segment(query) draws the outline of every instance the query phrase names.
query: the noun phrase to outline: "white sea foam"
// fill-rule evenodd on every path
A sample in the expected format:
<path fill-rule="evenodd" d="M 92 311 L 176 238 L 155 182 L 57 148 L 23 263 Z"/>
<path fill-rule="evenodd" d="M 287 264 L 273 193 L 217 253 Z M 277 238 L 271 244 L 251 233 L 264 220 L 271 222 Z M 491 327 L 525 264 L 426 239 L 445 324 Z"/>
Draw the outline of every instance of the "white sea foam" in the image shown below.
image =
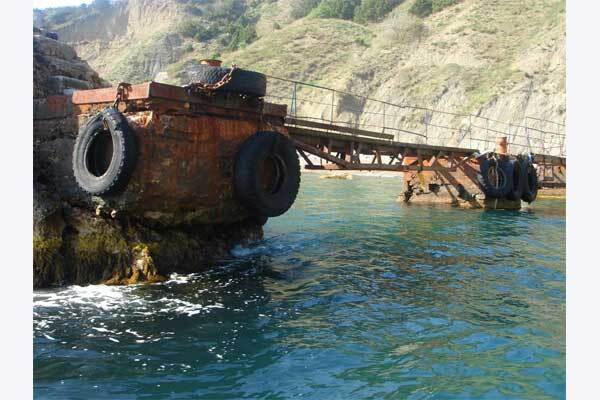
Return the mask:
<path fill-rule="evenodd" d="M 264 254 L 268 252 L 268 247 L 264 246 L 244 247 L 240 245 L 238 245 L 231 249 L 230 253 L 235 257 L 240 258 L 258 254 Z"/>
<path fill-rule="evenodd" d="M 255 255 L 273 255 L 284 254 L 300 250 L 306 246 L 306 243 L 302 240 L 297 240 L 291 241 L 287 240 L 283 242 L 277 239 L 277 235 L 258 244 L 247 246 L 238 245 L 231 249 L 230 253 L 233 257 L 240 258 L 244 258 Z"/>
<path fill-rule="evenodd" d="M 105 328 L 99 327 L 93 327 L 91 328 L 99 332 L 104 333 L 116 333 L 113 331 L 109 330 Z"/>
<path fill-rule="evenodd" d="M 137 332 L 130 329 L 128 329 L 124 332 L 129 333 L 134 336 L 139 338 L 143 338 L 144 337 Z"/>
<path fill-rule="evenodd" d="M 102 285 L 72 286 L 53 291 L 41 291 L 33 293 L 34 317 L 33 326 L 36 337 L 59 341 L 67 345 L 61 323 L 58 329 L 51 323 L 68 318 L 84 319 L 86 332 L 81 332 L 82 336 L 92 340 L 102 338 L 116 343 L 125 342 L 145 343 L 173 339 L 173 331 L 159 334 L 145 335 L 142 329 L 131 330 L 131 320 L 141 322 L 159 317 L 172 319 L 178 316 L 195 317 L 211 312 L 211 310 L 224 308 L 223 304 L 216 302 L 208 302 L 199 294 L 209 289 L 199 288 L 188 296 L 187 292 L 183 297 L 178 291 L 168 289 L 169 284 L 179 285 L 187 283 L 199 274 L 183 275 L 175 274 L 165 285 L 164 289 L 154 289 L 150 291 L 141 286 L 108 286 Z M 229 282 L 220 282 L 215 285 L 228 286 Z"/>
<path fill-rule="evenodd" d="M 200 288 L 191 299 L 185 299 L 177 298 L 178 294 L 165 290 L 164 297 L 157 298 L 149 296 L 135 287 L 122 287 L 98 285 L 89 286 L 73 286 L 51 292 L 35 292 L 33 298 L 35 316 L 34 321 L 34 329 L 38 336 L 48 335 L 52 319 L 67 315 L 80 317 L 85 315 L 90 324 L 90 331 L 86 332 L 86 337 L 106 337 L 112 341 L 119 341 L 114 336 L 128 334 L 131 339 L 144 341 L 159 340 L 144 336 L 138 332 L 128 328 L 122 331 L 113 325 L 108 327 L 102 321 L 108 319 L 113 320 L 117 317 L 121 317 L 121 326 L 127 326 L 127 318 L 152 318 L 158 315 L 168 316 L 184 315 L 190 317 L 209 312 L 213 309 L 224 308 L 223 304 L 217 302 L 213 303 L 197 302 L 193 300 L 201 298 L 196 295 L 206 290 Z M 179 284 L 189 280 L 189 276 L 177 275 L 170 280 Z M 58 313 L 54 311 L 43 311 L 48 308 L 58 309 Z"/>
<path fill-rule="evenodd" d="M 182 275 L 177 273 L 173 273 L 169 276 L 169 280 L 166 281 L 165 284 L 181 284 L 188 283 L 192 277 L 192 274 L 188 275 Z"/>

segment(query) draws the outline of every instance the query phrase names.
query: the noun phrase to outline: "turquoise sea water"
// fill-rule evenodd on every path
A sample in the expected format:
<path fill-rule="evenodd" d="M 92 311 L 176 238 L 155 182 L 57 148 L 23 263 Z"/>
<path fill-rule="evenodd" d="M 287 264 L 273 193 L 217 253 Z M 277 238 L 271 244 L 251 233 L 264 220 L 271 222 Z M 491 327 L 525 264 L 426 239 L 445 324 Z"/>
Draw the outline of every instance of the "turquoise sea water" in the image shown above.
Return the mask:
<path fill-rule="evenodd" d="M 212 272 L 183 276 L 174 275 L 166 284 L 128 287 L 76 286 L 34 293 L 34 394 L 39 399 L 256 399 L 559 399 L 565 397 L 565 210 L 563 200 L 540 200 L 522 211 L 480 211 L 396 204 L 402 181 L 396 178 L 355 177 L 351 180 L 321 180 L 314 174 L 304 174 L 301 192 L 295 206 L 283 216 L 269 220 L 265 228 L 265 241 L 237 249 Z"/>

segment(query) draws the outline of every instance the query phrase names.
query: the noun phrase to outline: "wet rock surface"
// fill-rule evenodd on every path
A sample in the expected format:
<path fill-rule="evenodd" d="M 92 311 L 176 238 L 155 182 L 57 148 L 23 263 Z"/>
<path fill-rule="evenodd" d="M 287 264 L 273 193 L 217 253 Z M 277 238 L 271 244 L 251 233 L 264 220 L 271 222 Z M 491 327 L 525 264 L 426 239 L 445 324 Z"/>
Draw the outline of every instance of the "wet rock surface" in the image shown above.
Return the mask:
<path fill-rule="evenodd" d="M 95 209 L 91 198 L 78 188 L 71 168 L 73 147 L 77 132 L 77 124 L 70 98 L 74 90 L 87 89 L 109 86 L 79 57 L 71 47 L 57 40 L 55 33 L 34 29 L 33 41 L 34 87 L 33 95 L 34 115 L 34 167 L 33 286 L 38 288 L 64 284 L 88 284 L 92 283 L 123 284 L 160 281 L 173 272 L 193 272 L 209 268 L 213 263 L 226 256 L 233 246 L 262 238 L 262 224 L 250 219 L 226 225 L 198 225 L 158 226 L 142 219 L 132 219 L 124 211 L 115 216 Z"/>

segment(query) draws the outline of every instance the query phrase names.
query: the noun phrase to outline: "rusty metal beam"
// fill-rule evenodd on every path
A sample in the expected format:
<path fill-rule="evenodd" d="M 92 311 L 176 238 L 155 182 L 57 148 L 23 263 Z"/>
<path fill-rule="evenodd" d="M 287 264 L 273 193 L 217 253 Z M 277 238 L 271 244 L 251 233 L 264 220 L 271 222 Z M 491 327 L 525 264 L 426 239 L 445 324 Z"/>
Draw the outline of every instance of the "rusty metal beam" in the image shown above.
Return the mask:
<path fill-rule="evenodd" d="M 442 166 L 437 163 L 432 166 L 421 165 L 412 163 L 408 165 L 394 164 L 368 164 L 357 162 L 350 162 L 340 158 L 341 156 L 348 157 L 348 153 L 341 155 L 338 157 L 329 154 L 321 150 L 314 146 L 293 139 L 294 144 L 302 156 L 303 152 L 312 154 L 330 162 L 332 164 L 316 165 L 309 164 L 304 167 L 307 169 L 343 170 L 367 170 L 390 171 L 397 172 L 420 171 L 447 171 L 452 172 L 456 171 L 456 167 L 451 168 Z"/>
<path fill-rule="evenodd" d="M 332 132 L 327 132 L 313 129 L 309 129 L 292 126 L 287 126 L 288 131 L 292 137 L 300 140 L 306 142 L 323 138 L 330 139 L 343 143 L 354 141 L 363 143 L 363 145 L 372 145 L 371 148 L 378 147 L 390 153 L 400 153 L 404 155 L 407 153 L 416 154 L 416 150 L 420 150 L 423 155 L 432 155 L 436 154 L 440 151 L 454 152 L 461 155 L 472 155 L 478 150 L 472 149 L 438 146 L 403 142 L 389 141 L 367 137 L 362 137 Z"/>
<path fill-rule="evenodd" d="M 347 168 L 350 163 L 342 159 L 320 150 L 315 147 L 305 144 L 297 140 L 292 139 L 294 144 L 297 148 L 322 158 L 333 163 L 340 165 Z"/>
<path fill-rule="evenodd" d="M 219 99 L 219 96 L 203 96 L 189 93 L 184 87 L 171 85 L 155 82 L 148 82 L 139 84 L 127 86 L 124 90 L 124 96 L 127 101 L 134 102 L 142 100 L 149 102 L 162 101 L 166 103 L 171 102 L 177 108 L 189 109 L 192 104 L 202 109 L 206 106 L 216 106 L 221 108 L 230 110 L 251 111 L 258 114 L 270 115 L 282 118 L 287 114 L 287 105 L 276 104 L 265 102 L 258 108 L 254 105 L 246 102 L 238 96 L 228 96 L 226 101 Z M 117 87 L 75 91 L 72 97 L 72 103 L 76 105 L 85 105 L 107 103 L 111 104 L 115 101 L 118 91 Z"/>
<path fill-rule="evenodd" d="M 392 166 L 388 165 L 366 164 L 352 164 L 347 167 L 341 166 L 337 164 L 332 163 L 319 166 L 315 165 L 311 166 L 307 165 L 304 169 L 344 170 L 357 170 L 380 171 L 400 172 L 419 171 L 435 171 L 440 172 L 442 171 L 455 172 L 457 168 L 449 168 L 438 165 L 434 166 L 426 166 L 421 169 L 421 168 L 415 165 L 396 165 Z"/>
<path fill-rule="evenodd" d="M 534 153 L 533 158 L 534 163 L 539 164 L 547 164 L 559 166 L 566 166 L 566 158 L 564 157 L 553 156 L 549 155 L 535 154 Z"/>
<path fill-rule="evenodd" d="M 311 166 L 315 165 L 313 163 L 305 153 L 302 149 L 298 148 L 296 149 L 301 156 L 306 162 L 306 163 Z"/>
<path fill-rule="evenodd" d="M 336 125 L 325 123 L 294 118 L 290 117 L 285 117 L 285 123 L 289 125 L 301 126 L 311 128 L 321 129 L 325 130 L 332 131 L 347 133 L 354 135 L 366 136 L 371 137 L 383 139 L 394 140 L 394 135 L 390 134 L 386 134 L 380 133 L 364 130 L 342 125 Z"/>

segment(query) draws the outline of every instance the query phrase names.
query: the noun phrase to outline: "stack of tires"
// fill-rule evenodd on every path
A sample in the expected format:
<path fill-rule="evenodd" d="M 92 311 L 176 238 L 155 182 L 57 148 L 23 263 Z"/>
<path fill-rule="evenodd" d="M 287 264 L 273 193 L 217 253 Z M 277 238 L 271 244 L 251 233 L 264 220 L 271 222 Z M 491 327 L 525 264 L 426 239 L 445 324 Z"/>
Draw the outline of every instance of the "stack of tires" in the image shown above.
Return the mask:
<path fill-rule="evenodd" d="M 300 165 L 294 144 L 288 137 L 274 131 L 261 131 L 253 134 L 244 141 L 237 153 L 234 164 L 234 185 L 236 196 L 240 201 L 258 221 L 265 224 L 267 217 L 275 217 L 284 213 L 293 205 L 299 189 L 300 181 Z M 211 85 L 217 84 L 230 74 L 228 82 L 215 92 L 228 93 L 233 93 L 253 98 L 263 98 L 266 94 L 266 75 L 256 72 L 238 68 L 232 70 L 224 67 L 205 64 L 200 64 L 195 67 L 193 81 Z"/>
<path fill-rule="evenodd" d="M 231 77 L 226 84 L 215 91 L 218 93 L 233 93 L 251 97 L 264 97 L 266 93 L 267 77 L 263 74 L 258 72 L 237 68 L 232 72 L 230 68 L 205 64 L 196 64 L 190 74 L 190 77 L 193 83 L 200 83 L 212 85 L 216 84 L 220 82 L 231 73 Z"/>
<path fill-rule="evenodd" d="M 486 196 L 492 198 L 514 200 L 522 200 L 528 203 L 532 202 L 537 198 L 538 185 L 537 172 L 530 158 L 524 157 L 519 157 L 516 159 L 503 159 L 494 157 L 485 159 L 480 164 L 480 173 L 478 177 L 479 182 Z"/>

